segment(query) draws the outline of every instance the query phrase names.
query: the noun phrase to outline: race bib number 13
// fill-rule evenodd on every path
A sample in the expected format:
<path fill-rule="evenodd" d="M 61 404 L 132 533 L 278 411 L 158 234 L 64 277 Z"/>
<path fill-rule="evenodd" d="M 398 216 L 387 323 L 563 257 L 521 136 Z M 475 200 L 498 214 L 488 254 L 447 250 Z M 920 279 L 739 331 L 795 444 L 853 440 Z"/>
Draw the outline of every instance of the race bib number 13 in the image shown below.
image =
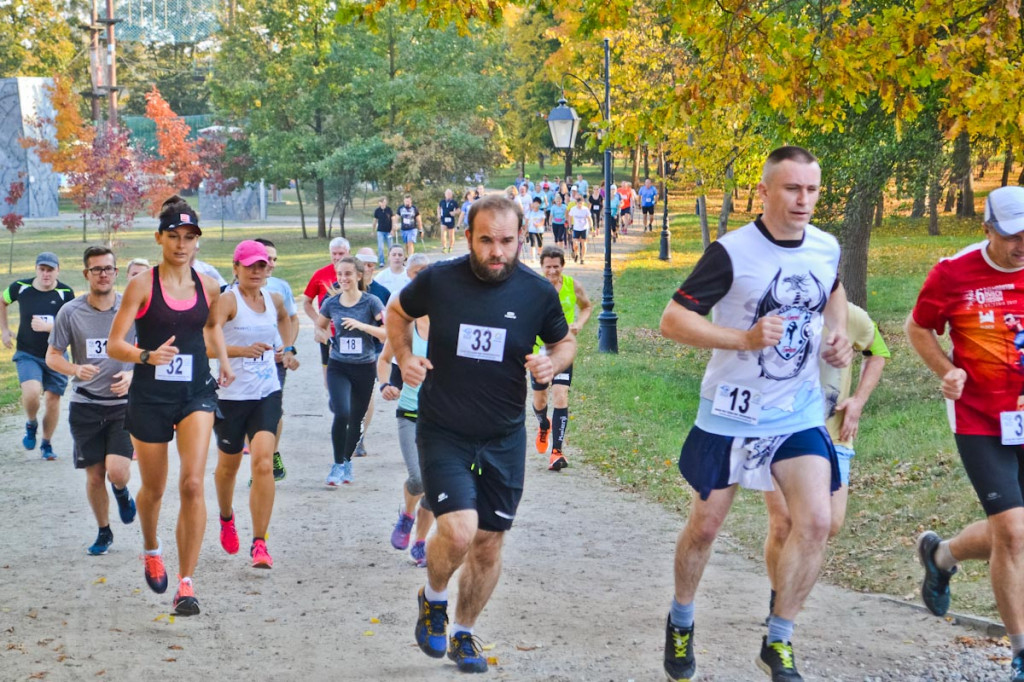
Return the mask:
<path fill-rule="evenodd" d="M 1008 446 L 1024 444 L 1024 411 L 1000 412 L 1001 438 L 1001 443 Z"/>
<path fill-rule="evenodd" d="M 474 359 L 501 362 L 503 358 L 506 329 L 472 325 L 460 324 L 457 351 L 458 356 Z"/>
<path fill-rule="evenodd" d="M 192 380 L 193 360 L 192 355 L 177 354 L 168 365 L 159 365 L 155 367 L 155 379 L 162 381 L 188 382 Z"/>
<path fill-rule="evenodd" d="M 743 386 L 721 383 L 716 388 L 711 412 L 715 415 L 748 424 L 758 424 L 761 407 L 761 395 L 758 391 Z"/>

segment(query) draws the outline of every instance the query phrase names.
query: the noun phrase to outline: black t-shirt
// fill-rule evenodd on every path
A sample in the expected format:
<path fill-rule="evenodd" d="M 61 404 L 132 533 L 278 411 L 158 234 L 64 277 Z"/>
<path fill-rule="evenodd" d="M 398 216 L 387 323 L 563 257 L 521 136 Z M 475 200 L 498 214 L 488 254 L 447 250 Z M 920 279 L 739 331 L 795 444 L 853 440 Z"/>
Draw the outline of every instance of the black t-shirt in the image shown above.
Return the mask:
<path fill-rule="evenodd" d="M 377 226 L 375 231 L 382 232 L 391 232 L 393 228 L 392 221 L 393 215 L 394 215 L 390 207 L 382 208 L 378 207 L 373 214 Z"/>
<path fill-rule="evenodd" d="M 419 214 L 418 209 L 414 206 L 407 206 L 403 205 L 398 208 L 398 214 L 400 218 L 401 226 L 401 230 L 413 230 L 417 229 L 416 218 Z"/>
<path fill-rule="evenodd" d="M 588 199 L 590 206 L 590 212 L 596 214 L 601 212 L 603 200 L 599 195 L 598 197 L 590 196 Z"/>
<path fill-rule="evenodd" d="M 31 327 L 32 316 L 40 316 L 52 323 L 61 306 L 75 298 L 73 290 L 67 285 L 58 280 L 55 288 L 49 291 L 42 291 L 32 286 L 33 278 L 13 282 L 2 294 L 4 302 L 8 305 L 18 301 L 19 307 L 20 319 L 16 337 L 16 349 L 40 358 L 45 358 L 48 344 L 49 332 L 36 332 Z"/>
<path fill-rule="evenodd" d="M 521 264 L 506 281 L 494 284 L 483 282 L 472 273 L 468 255 L 434 264 L 418 274 L 399 294 L 400 305 L 412 317 L 429 315 L 431 324 L 428 353 L 433 369 L 428 373 L 419 395 L 419 421 L 475 439 L 489 439 L 507 434 L 523 426 L 526 395 L 525 355 L 531 353 L 537 336 L 547 343 L 560 342 L 569 332 L 555 289 L 543 278 Z"/>
<path fill-rule="evenodd" d="M 443 199 L 439 202 L 439 206 L 441 213 L 441 223 L 448 228 L 455 228 L 455 223 L 454 213 L 458 208 L 458 203 L 454 200 Z"/>

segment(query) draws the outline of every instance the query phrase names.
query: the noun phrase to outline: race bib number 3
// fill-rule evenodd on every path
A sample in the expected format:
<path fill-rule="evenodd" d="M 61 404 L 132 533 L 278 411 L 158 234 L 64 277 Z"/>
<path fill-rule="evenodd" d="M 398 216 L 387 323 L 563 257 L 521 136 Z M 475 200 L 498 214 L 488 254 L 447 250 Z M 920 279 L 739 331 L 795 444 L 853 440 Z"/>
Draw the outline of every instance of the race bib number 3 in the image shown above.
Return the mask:
<path fill-rule="evenodd" d="M 1001 444 L 1011 446 L 1024 444 L 1024 411 L 1000 412 L 1001 438 Z"/>
<path fill-rule="evenodd" d="M 761 407 L 761 394 L 757 391 L 744 386 L 722 383 L 716 387 L 711 413 L 715 415 L 744 423 L 753 425 L 758 423 Z"/>
<path fill-rule="evenodd" d="M 338 337 L 338 352 L 341 354 L 362 354 L 363 350 L 363 339 L 358 337 Z"/>
<path fill-rule="evenodd" d="M 159 365 L 155 367 L 155 379 L 162 381 L 188 382 L 192 380 L 193 368 L 193 359 L 192 355 L 177 354 L 168 365 Z"/>
<path fill-rule="evenodd" d="M 108 358 L 107 349 L 107 338 L 86 338 L 86 355 L 87 359 L 104 359 Z"/>
<path fill-rule="evenodd" d="M 501 362 L 503 358 L 506 333 L 506 329 L 472 325 L 460 324 L 457 351 L 458 356 L 479 360 Z"/>

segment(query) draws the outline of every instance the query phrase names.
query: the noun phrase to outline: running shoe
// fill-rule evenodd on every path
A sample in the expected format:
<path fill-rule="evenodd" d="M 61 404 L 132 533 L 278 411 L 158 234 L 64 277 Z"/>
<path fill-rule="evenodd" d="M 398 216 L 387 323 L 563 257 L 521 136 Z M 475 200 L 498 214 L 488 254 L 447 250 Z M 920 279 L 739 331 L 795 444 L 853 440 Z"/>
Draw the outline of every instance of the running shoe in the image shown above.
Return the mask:
<path fill-rule="evenodd" d="M 546 454 L 548 449 L 549 441 L 550 428 L 547 429 L 539 428 L 535 443 L 538 454 Z"/>
<path fill-rule="evenodd" d="M 109 527 L 99 529 L 95 542 L 87 550 L 90 555 L 97 556 L 106 554 L 113 542 L 113 534 Z"/>
<path fill-rule="evenodd" d="M 273 471 L 274 481 L 279 482 L 285 480 L 286 476 L 286 469 L 284 465 L 282 456 L 280 452 L 275 452 L 273 455 Z"/>
<path fill-rule="evenodd" d="M 767 636 L 763 636 L 761 652 L 755 662 L 760 669 L 770 676 L 773 682 L 797 682 L 802 681 L 802 677 L 796 669 L 793 651 L 791 643 L 785 642 L 767 642 Z"/>
<path fill-rule="evenodd" d="M 407 549 L 409 545 L 410 535 L 415 519 L 404 512 L 400 510 L 398 520 L 395 525 L 390 539 L 393 547 L 398 550 L 403 550 Z"/>
<path fill-rule="evenodd" d="M 242 455 L 244 456 L 248 456 L 250 455 L 250 451 L 247 443 L 243 447 Z"/>
<path fill-rule="evenodd" d="M 251 546 L 250 553 L 253 568 L 270 569 L 273 567 L 273 561 L 268 551 L 264 540 L 260 539 L 255 539 Z"/>
<path fill-rule="evenodd" d="M 37 441 L 38 422 L 26 422 L 25 427 L 25 434 L 23 438 L 23 447 L 27 450 L 31 450 L 35 449 Z"/>
<path fill-rule="evenodd" d="M 344 471 L 344 463 L 334 463 L 325 483 L 328 488 L 333 489 L 339 487 L 342 483 Z"/>
<path fill-rule="evenodd" d="M 471 673 L 484 672 L 488 670 L 487 660 L 484 656 L 480 640 L 468 632 L 462 631 L 455 634 L 450 638 L 447 655 L 449 659 L 455 662 L 459 671 Z"/>
<path fill-rule="evenodd" d="M 144 569 L 146 581 L 150 588 L 156 593 L 161 594 L 165 592 L 168 585 L 168 579 L 161 554 L 154 555 L 144 554 Z"/>
<path fill-rule="evenodd" d="M 198 600 L 195 597 L 191 579 L 180 579 L 178 590 L 172 602 L 176 615 L 189 616 L 198 615 L 200 612 Z"/>
<path fill-rule="evenodd" d="M 47 461 L 54 461 L 58 459 L 58 455 L 53 451 L 52 446 L 49 441 L 44 439 L 40 445 L 41 458 Z"/>
<path fill-rule="evenodd" d="M 356 445 L 353 455 L 355 457 L 363 457 L 367 456 L 367 452 L 364 445 L 364 441 L 362 435 Z"/>
<path fill-rule="evenodd" d="M 694 629 L 692 625 L 687 628 L 681 628 L 672 624 L 669 617 L 666 627 L 666 640 L 664 652 L 664 669 L 669 680 L 673 682 L 686 682 L 696 679 L 696 664 L 693 643 Z"/>
<path fill-rule="evenodd" d="M 229 554 L 236 554 L 239 550 L 240 543 L 236 528 L 234 515 L 226 522 L 220 517 L 220 543 L 223 549 Z"/>
<path fill-rule="evenodd" d="M 942 539 L 936 532 L 928 530 L 919 536 L 917 546 L 919 560 L 925 570 L 925 575 L 922 582 L 921 593 L 923 602 L 931 613 L 940 617 L 945 615 L 950 605 L 950 592 L 949 583 L 950 579 L 957 571 L 956 567 L 947 571 L 938 567 L 934 560 L 934 554 Z"/>
<path fill-rule="evenodd" d="M 353 481 L 353 466 L 351 460 L 346 460 L 343 465 L 342 484 L 351 484 Z"/>
<path fill-rule="evenodd" d="M 435 658 L 444 658 L 447 649 L 446 644 L 446 626 L 448 621 L 447 608 L 447 602 L 429 602 L 424 595 L 424 588 L 421 588 L 418 594 L 419 615 L 415 629 L 415 638 L 421 650 L 429 656 Z"/>
<path fill-rule="evenodd" d="M 1010 667 L 1011 675 L 1010 682 L 1024 682 L 1024 655 L 1018 655 L 1012 659 Z"/>
<path fill-rule="evenodd" d="M 135 519 L 137 511 L 135 501 L 133 500 L 127 487 L 119 491 L 111 482 L 111 488 L 118 506 L 119 514 L 120 518 L 124 524 L 130 524 Z"/>
<path fill-rule="evenodd" d="M 558 472 L 562 469 L 568 467 L 568 462 L 561 450 L 556 448 L 552 450 L 549 460 L 548 470 Z"/>
<path fill-rule="evenodd" d="M 409 552 L 417 567 L 424 568 L 427 566 L 427 562 L 425 545 L 425 541 L 416 541 Z"/>

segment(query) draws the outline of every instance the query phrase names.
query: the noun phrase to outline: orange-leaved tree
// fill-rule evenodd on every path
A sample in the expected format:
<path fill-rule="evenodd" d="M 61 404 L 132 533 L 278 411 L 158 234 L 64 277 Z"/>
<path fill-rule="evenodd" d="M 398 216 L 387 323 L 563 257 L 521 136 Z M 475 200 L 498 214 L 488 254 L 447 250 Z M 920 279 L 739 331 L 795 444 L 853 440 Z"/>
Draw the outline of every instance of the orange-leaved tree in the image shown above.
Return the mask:
<path fill-rule="evenodd" d="M 151 91 L 146 94 L 146 116 L 156 124 L 157 156 L 146 161 L 146 170 L 152 178 L 147 193 L 151 214 L 156 215 L 166 197 L 178 190 L 196 190 L 209 172 L 209 168 L 200 155 L 197 141 L 188 139 L 191 129 L 184 119 L 176 114 L 154 85 Z"/>

